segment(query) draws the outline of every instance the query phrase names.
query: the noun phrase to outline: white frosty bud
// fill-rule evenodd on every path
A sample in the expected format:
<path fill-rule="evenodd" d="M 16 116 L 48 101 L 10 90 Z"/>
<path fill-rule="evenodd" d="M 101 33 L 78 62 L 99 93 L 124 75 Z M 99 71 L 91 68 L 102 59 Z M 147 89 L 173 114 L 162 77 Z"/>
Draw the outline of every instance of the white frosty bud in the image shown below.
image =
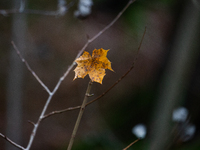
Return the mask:
<path fill-rule="evenodd" d="M 147 131 L 145 130 L 147 130 L 145 125 L 141 124 L 138 124 L 132 128 L 132 133 L 137 137 L 142 139 L 145 138 L 146 134 Z"/>
<path fill-rule="evenodd" d="M 185 128 L 182 134 L 181 139 L 185 142 L 193 138 L 194 135 L 196 130 L 196 126 L 191 124 L 188 124 Z"/>
<path fill-rule="evenodd" d="M 59 15 L 65 15 L 65 14 L 67 10 L 66 1 L 64 0 L 58 0 L 58 11 Z"/>
<path fill-rule="evenodd" d="M 76 17 L 83 16 L 81 17 L 85 17 L 91 14 L 91 8 L 93 4 L 92 0 L 79 0 L 78 8 L 79 9 L 75 11 L 74 14 Z"/>
<path fill-rule="evenodd" d="M 172 120 L 176 122 L 185 122 L 188 116 L 188 110 L 186 109 L 187 108 L 182 107 L 178 108 L 173 111 Z"/>

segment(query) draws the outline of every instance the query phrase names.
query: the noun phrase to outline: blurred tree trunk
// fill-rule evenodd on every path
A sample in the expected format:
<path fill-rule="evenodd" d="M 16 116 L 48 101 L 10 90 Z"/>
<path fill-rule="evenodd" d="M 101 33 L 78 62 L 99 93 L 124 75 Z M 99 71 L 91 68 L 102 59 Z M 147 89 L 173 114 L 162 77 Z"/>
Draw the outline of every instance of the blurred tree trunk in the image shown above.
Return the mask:
<path fill-rule="evenodd" d="M 7 120 L 6 129 L 6 136 L 7 136 L 12 140 L 17 143 L 20 144 L 22 143 L 22 114 L 23 114 L 22 110 L 22 106 L 23 88 L 22 90 L 23 82 L 23 64 L 17 55 L 16 51 L 11 46 L 10 55 L 10 59 L 8 72 L 7 85 L 7 112 L 6 116 Z M 24 51 L 25 47 L 25 42 L 26 22 L 26 16 L 23 14 L 14 14 L 12 18 L 12 35 L 11 40 L 13 40 L 20 50 L 22 52 Z M 19 9 L 20 7 L 20 1 L 18 0 L 12 0 L 12 8 Z M 7 143 L 6 146 L 6 150 L 19 150 L 13 146 L 9 143 Z"/>
<path fill-rule="evenodd" d="M 172 122 L 172 112 L 174 108 L 178 105 L 180 106 L 184 99 L 185 99 L 187 87 L 190 80 L 190 74 L 193 70 L 195 64 L 197 60 L 199 53 L 199 49 L 195 48 L 195 44 L 199 44 L 198 34 L 200 31 L 200 14 L 199 9 L 191 1 L 187 1 L 187 3 L 185 6 L 184 11 L 181 16 L 181 19 L 178 26 L 170 56 L 168 64 L 165 70 L 162 82 L 161 82 L 157 105 L 154 116 L 153 125 L 150 132 L 152 132 L 151 137 L 152 141 L 149 149 L 152 150 L 162 150 L 166 149 L 169 145 L 169 140 Z"/>

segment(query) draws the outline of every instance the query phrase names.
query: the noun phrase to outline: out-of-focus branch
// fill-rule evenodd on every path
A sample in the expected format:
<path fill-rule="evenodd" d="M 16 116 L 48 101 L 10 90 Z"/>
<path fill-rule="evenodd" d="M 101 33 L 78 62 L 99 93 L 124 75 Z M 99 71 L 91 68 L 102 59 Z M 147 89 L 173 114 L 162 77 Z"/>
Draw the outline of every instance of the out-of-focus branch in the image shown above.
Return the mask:
<path fill-rule="evenodd" d="M 191 73 L 192 73 L 191 69 L 195 66 L 198 59 L 199 53 L 199 48 L 195 48 L 194 44 L 199 43 L 199 35 L 200 29 L 199 31 L 200 21 L 200 11 L 194 5 L 191 1 L 187 1 L 183 10 L 184 10 L 181 16 L 180 21 L 178 25 L 174 40 L 174 44 L 170 50 L 171 54 L 162 79 L 159 90 L 157 105 L 155 109 L 154 119 L 152 125 L 151 131 L 152 133 L 151 138 L 151 142 L 149 150 L 160 150 L 167 149 L 168 145 L 173 141 L 169 138 L 170 136 L 170 132 L 172 129 L 171 123 L 172 119 L 172 113 L 174 108 L 181 103 L 186 96 L 186 90 L 191 79 Z"/>
<path fill-rule="evenodd" d="M 22 11 L 19 9 L 9 9 L 5 10 L 0 10 L 0 14 L 4 15 L 2 16 L 7 16 L 11 14 L 33 14 L 42 15 L 53 16 L 57 16 L 59 14 L 58 11 L 47 11 L 39 10 L 27 9 Z"/>
<path fill-rule="evenodd" d="M 23 126 L 22 128 L 23 110 L 23 97 L 24 93 L 23 89 L 24 81 L 24 64 L 20 62 L 18 56 L 16 55 L 16 51 L 14 51 L 11 45 L 9 52 L 9 68 L 7 73 L 6 86 L 6 131 L 5 135 L 14 141 L 19 144 L 22 143 L 23 139 L 22 134 Z M 11 19 L 11 28 L 10 26 L 11 33 L 11 37 L 16 43 L 21 50 L 21 52 L 25 52 L 25 47 L 27 46 L 25 41 L 27 33 L 27 15 L 17 15 L 15 14 L 10 17 Z M 17 0 L 11 0 L 10 3 L 11 6 L 14 7 L 21 5 L 21 0 L 15 1 Z M 5 145 L 5 150 L 17 149 L 7 142 Z M 0 149 L 4 149 L 2 147 L 2 145 Z M 27 0 L 23 0 L 24 2 Z"/>
<path fill-rule="evenodd" d="M 25 0 L 21 0 L 20 2 L 20 6 L 19 11 L 22 12 L 24 11 L 25 7 Z"/>
<path fill-rule="evenodd" d="M 0 14 L 6 16 L 12 14 L 34 14 L 39 15 L 54 16 L 62 16 L 66 14 L 68 9 L 75 3 L 73 1 L 71 2 L 67 5 L 66 6 L 66 1 L 64 0 L 58 0 L 58 3 L 57 8 L 59 8 L 55 11 L 49 11 L 39 10 L 29 9 L 25 9 L 25 2 L 22 0 L 21 3 L 20 8 L 18 9 L 10 9 L 0 10 Z"/>

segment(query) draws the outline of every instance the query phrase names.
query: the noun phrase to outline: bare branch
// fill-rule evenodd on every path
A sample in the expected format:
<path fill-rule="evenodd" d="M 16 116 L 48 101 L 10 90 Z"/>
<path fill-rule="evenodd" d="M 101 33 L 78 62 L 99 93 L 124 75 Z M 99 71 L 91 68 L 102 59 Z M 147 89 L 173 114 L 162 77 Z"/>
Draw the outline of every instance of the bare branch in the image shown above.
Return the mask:
<path fill-rule="evenodd" d="M 127 72 L 123 75 L 109 88 L 102 94 L 95 99 L 87 103 L 86 106 L 96 101 L 102 97 L 106 94 L 119 83 L 122 79 L 128 75 L 130 71 L 134 68 L 135 63 L 137 60 L 139 51 L 140 51 L 143 40 L 146 33 L 146 28 L 145 26 L 145 31 L 144 32 L 139 46 L 137 51 L 136 56 L 131 66 Z"/>
<path fill-rule="evenodd" d="M 60 114 L 65 112 L 74 110 L 82 108 L 80 107 L 82 106 L 77 106 L 75 107 L 69 107 L 69 108 L 57 111 L 54 111 L 44 116 L 43 115 L 43 120 L 53 115 Z"/>
<path fill-rule="evenodd" d="M 91 88 L 92 84 L 92 83 L 91 79 L 88 84 L 88 85 L 85 95 L 84 99 L 82 103 L 81 108 L 79 112 L 79 114 L 76 121 L 72 134 L 70 140 L 67 150 L 71 150 L 71 149 L 73 145 L 74 140 L 79 126 L 80 124 L 81 119 L 85 109 L 88 98 L 88 96 L 90 93 Z"/>
<path fill-rule="evenodd" d="M 129 1 L 125 7 L 123 9 L 114 19 L 111 23 L 110 23 L 102 30 L 92 38 L 88 40 L 88 44 L 92 42 L 102 34 L 114 24 L 121 16 L 125 11 L 132 3 L 136 1 L 137 0 L 129 0 Z"/>
<path fill-rule="evenodd" d="M 40 84 L 47 92 L 49 95 L 51 93 L 47 86 L 43 83 L 37 75 L 31 68 L 28 63 L 23 57 L 17 47 L 13 41 L 11 42 L 14 48 L 21 59 L 22 62 L 25 63 L 25 64 L 27 68 L 32 74 Z"/>
<path fill-rule="evenodd" d="M 25 150 L 25 148 L 17 144 L 4 135 L 1 133 L 0 132 L 0 136 L 10 143 L 14 146 L 22 150 Z"/>
<path fill-rule="evenodd" d="M 25 5 L 25 0 L 21 0 L 20 5 L 19 11 L 22 12 L 24 11 Z"/>
<path fill-rule="evenodd" d="M 53 16 L 57 16 L 58 15 L 58 11 L 49 11 L 37 10 L 27 9 L 22 11 L 19 9 L 8 9 L 6 10 L 0 10 L 0 14 L 4 15 L 5 16 L 12 14 L 33 14 L 42 15 Z"/>
<path fill-rule="evenodd" d="M 27 68 L 37 80 L 47 92 L 48 92 L 49 96 L 46 102 L 38 120 L 34 125 L 34 127 L 28 143 L 26 148 L 23 150 L 28 150 L 30 149 L 36 134 L 38 128 L 41 122 L 44 118 L 46 118 L 44 115 L 51 101 L 54 94 L 55 94 L 63 80 L 64 80 L 74 66 L 75 64 L 74 62 L 69 66 L 67 70 L 61 78 L 60 76 L 60 78 L 52 92 L 48 89 L 48 88 L 40 79 L 30 67 L 26 60 L 23 58 L 18 49 L 14 43 L 13 41 L 12 43 L 14 48 L 21 59 L 25 64 Z M 89 39 L 77 55 L 74 61 L 79 57 L 87 46 L 101 35 L 115 23 L 120 17 L 124 12 L 135 0 L 130 0 L 128 3 L 120 13 L 115 17 L 113 21 L 104 28 L 93 37 L 94 38 Z M 53 113 L 50 115 L 46 115 L 46 116 L 50 116 L 53 114 L 56 114 L 56 112 L 51 112 Z M 74 108 L 68 108 L 67 110 L 73 109 L 74 111 Z M 78 105 L 76 109 L 79 107 Z M 6 12 L 3 13 L 6 14 Z M 0 12 L 1 14 L 1 9 Z M 24 10 L 23 12 L 25 12 Z"/>
<path fill-rule="evenodd" d="M 67 3 L 62 3 L 64 2 L 66 1 L 64 0 L 62 0 L 62 2 L 61 1 L 61 0 L 58 2 L 58 10 L 54 11 L 48 11 L 40 10 L 28 9 L 24 9 L 25 7 L 25 2 L 23 1 L 21 1 L 21 4 L 19 9 L 10 9 L 0 10 L 0 14 L 3 14 L 1 15 L 6 16 L 12 14 L 34 14 L 38 15 L 53 16 L 62 16 L 66 14 L 70 7 L 72 7 L 74 3 L 73 1 L 71 2 L 67 5 L 65 4 Z"/>
<path fill-rule="evenodd" d="M 145 30 L 144 32 L 139 46 L 137 51 L 136 56 L 131 66 L 126 73 L 119 78 L 116 82 L 103 93 L 96 98 L 87 103 L 86 106 L 87 106 L 96 101 L 102 97 L 106 94 L 118 84 L 122 79 L 128 75 L 130 71 L 134 68 L 134 65 L 137 59 L 139 51 L 140 51 L 143 40 L 146 33 L 146 28 L 145 26 Z M 79 109 L 82 107 L 80 106 L 74 106 L 76 107 L 72 107 L 65 109 L 57 111 L 54 111 L 44 116 L 43 119 L 47 119 L 46 118 L 51 116 L 53 115 L 60 114 L 65 112 L 74 110 Z"/>
<path fill-rule="evenodd" d="M 134 0 L 130 0 L 128 3 L 118 15 L 104 28 L 93 37 L 90 39 L 88 39 L 84 46 L 82 48 L 77 55 L 73 62 L 68 68 L 67 70 L 62 77 L 61 77 L 56 86 L 54 89 L 53 93 L 57 91 L 58 88 L 62 82 L 66 77 L 72 69 L 76 63 L 75 64 L 75 60 L 79 57 L 80 57 L 80 56 L 89 44 L 99 37 L 101 35 L 115 23 L 121 16 L 128 7 L 134 2 L 136 1 Z"/>
<path fill-rule="evenodd" d="M 134 62 L 127 72 L 123 75 L 110 87 L 103 93 L 96 98 L 87 103 L 86 106 L 87 106 L 101 98 L 106 94 L 118 84 L 124 77 L 128 75 L 130 71 L 134 68 Z M 74 106 L 76 107 L 72 107 L 65 109 L 57 111 L 54 111 L 44 116 L 43 119 L 47 119 L 46 118 L 56 114 L 60 114 L 65 112 L 74 110 L 79 109 L 82 107 L 80 106 Z"/>
<path fill-rule="evenodd" d="M 41 121 L 42 121 L 44 115 L 51 100 L 54 93 L 50 93 L 48 98 L 41 113 L 39 118 L 38 119 L 37 123 L 34 124 L 34 127 L 31 135 L 30 136 L 29 142 L 25 150 L 29 150 L 31 147 L 36 134 L 36 133 Z"/>

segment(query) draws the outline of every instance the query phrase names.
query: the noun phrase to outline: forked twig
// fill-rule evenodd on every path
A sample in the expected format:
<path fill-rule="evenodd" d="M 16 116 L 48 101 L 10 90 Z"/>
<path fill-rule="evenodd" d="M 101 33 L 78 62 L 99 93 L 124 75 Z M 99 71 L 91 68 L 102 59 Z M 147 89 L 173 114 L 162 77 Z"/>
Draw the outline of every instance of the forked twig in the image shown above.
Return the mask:
<path fill-rule="evenodd" d="M 87 106 L 96 101 L 102 97 L 106 94 L 118 84 L 122 79 L 128 75 L 130 71 L 134 68 L 134 65 L 138 57 L 138 54 L 140 50 L 144 37 L 146 33 L 146 28 L 145 26 L 145 30 L 144 32 L 139 46 L 137 51 L 136 56 L 131 66 L 125 74 L 123 75 L 111 86 L 103 93 L 96 98 L 87 103 L 86 106 Z M 43 119 L 47 119 L 46 118 L 56 114 L 64 113 L 65 112 L 74 110 L 79 109 L 82 107 L 80 106 L 76 106 L 74 107 L 70 107 L 62 110 L 56 111 L 54 111 L 44 116 Z"/>
<path fill-rule="evenodd" d="M 80 56 L 87 46 L 96 39 L 108 29 L 116 22 L 127 8 L 134 2 L 136 1 L 134 0 L 130 0 L 128 3 L 119 14 L 115 17 L 111 23 L 110 23 L 104 28 L 93 37 L 90 39 L 88 39 L 88 41 L 86 43 L 79 52 L 73 62 L 68 68 L 66 72 L 64 74 L 59 80 L 55 88 L 53 89 L 56 90 L 57 90 L 61 83 L 69 73 L 71 71 L 75 64 L 74 63 L 75 60 L 79 57 L 80 57 Z M 43 117 L 44 119 L 49 116 L 67 111 L 71 110 L 78 109 L 81 107 L 79 106 L 76 107 L 78 108 L 74 107 L 68 108 L 60 111 L 56 111 L 49 113 L 51 114 L 46 115 Z"/>
<path fill-rule="evenodd" d="M 76 59 L 80 57 L 80 56 L 89 44 L 95 40 L 101 35 L 115 23 L 121 16 L 125 11 L 132 3 L 136 1 L 137 0 L 129 0 L 129 2 L 127 4 L 119 14 L 106 26 L 99 32 L 94 36 L 92 38 L 88 39 L 84 46 L 82 48 L 77 55 L 73 62 L 68 68 L 67 70 L 64 74 L 60 79 L 60 80 L 57 85 L 59 86 L 61 81 L 66 77 L 75 65 L 75 63 L 74 63 Z"/>
<path fill-rule="evenodd" d="M 31 68 L 28 63 L 23 57 L 17 47 L 13 41 L 11 41 L 12 44 L 18 55 L 23 63 L 25 64 L 27 68 L 32 74 L 40 84 L 47 92 L 49 95 L 51 93 L 47 86 L 45 85 L 37 75 Z"/>
<path fill-rule="evenodd" d="M 130 71 L 134 68 L 135 63 L 138 57 L 138 54 L 141 47 L 142 41 L 143 43 L 144 36 L 146 32 L 146 28 L 145 26 L 145 31 L 144 32 L 139 46 L 137 51 L 136 56 L 131 66 L 127 72 L 123 75 L 109 88 L 103 93 L 95 99 L 93 100 L 92 100 L 86 104 L 86 106 L 96 101 L 102 97 L 106 94 L 119 83 L 122 79 L 128 75 Z"/>
<path fill-rule="evenodd" d="M 34 125 L 34 127 L 30 136 L 30 138 L 26 148 L 24 148 L 12 141 L 4 135 L 2 134 L 0 134 L 0 136 L 7 140 L 9 142 L 16 147 L 17 147 L 24 150 L 30 150 L 31 147 L 36 134 L 38 128 L 41 122 L 45 117 L 44 116 L 47 109 L 51 101 L 53 96 L 56 92 L 60 86 L 60 85 L 62 82 L 66 77 L 75 65 L 74 62 L 69 66 L 67 70 L 59 80 L 55 86 L 52 92 L 49 89 L 40 79 L 36 74 L 31 68 L 26 60 L 23 58 L 18 49 L 14 43 L 13 41 L 12 44 L 14 48 L 19 56 L 23 63 L 25 63 L 25 64 L 27 68 L 41 85 L 47 92 L 49 95 L 44 106 L 42 111 L 39 117 L 37 122 L 32 124 Z M 135 0 L 129 0 L 128 4 L 127 4 L 119 14 L 104 28 L 93 37 L 86 42 L 86 44 L 85 44 L 77 55 L 74 61 L 80 56 L 87 46 L 101 35 L 115 23 L 121 16 L 124 12 Z M 67 109 L 70 110 L 70 108 Z"/>

